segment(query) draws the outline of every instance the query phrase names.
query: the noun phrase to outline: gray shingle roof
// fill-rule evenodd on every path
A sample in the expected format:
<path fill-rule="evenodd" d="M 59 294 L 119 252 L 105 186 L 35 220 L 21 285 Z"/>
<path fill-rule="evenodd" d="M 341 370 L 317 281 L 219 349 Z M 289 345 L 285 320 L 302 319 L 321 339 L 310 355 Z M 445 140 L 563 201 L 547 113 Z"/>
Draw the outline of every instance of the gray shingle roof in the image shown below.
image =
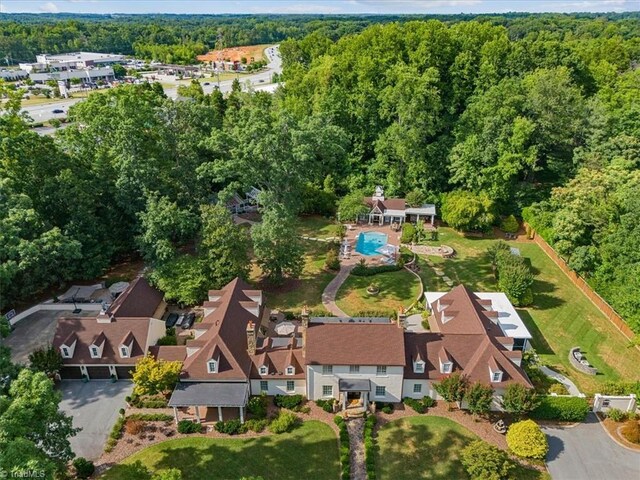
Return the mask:
<path fill-rule="evenodd" d="M 201 406 L 238 407 L 246 405 L 249 387 L 248 383 L 202 382 L 179 382 L 175 388 L 168 404 L 170 407 Z"/>

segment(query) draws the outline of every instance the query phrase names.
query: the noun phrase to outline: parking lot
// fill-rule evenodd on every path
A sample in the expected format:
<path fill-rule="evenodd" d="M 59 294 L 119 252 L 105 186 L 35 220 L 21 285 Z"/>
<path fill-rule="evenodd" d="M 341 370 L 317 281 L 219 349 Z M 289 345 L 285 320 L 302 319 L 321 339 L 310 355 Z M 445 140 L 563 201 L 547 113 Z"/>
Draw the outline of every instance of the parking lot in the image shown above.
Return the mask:
<path fill-rule="evenodd" d="M 5 339 L 5 345 L 11 348 L 13 363 L 27 363 L 29 354 L 41 347 L 45 347 L 52 342 L 55 332 L 58 318 L 69 316 L 91 316 L 97 314 L 95 312 L 84 310 L 78 315 L 72 315 L 73 306 L 71 304 L 70 309 L 62 311 L 52 311 L 44 310 L 34 313 L 23 319 L 15 324 L 13 332 Z"/>

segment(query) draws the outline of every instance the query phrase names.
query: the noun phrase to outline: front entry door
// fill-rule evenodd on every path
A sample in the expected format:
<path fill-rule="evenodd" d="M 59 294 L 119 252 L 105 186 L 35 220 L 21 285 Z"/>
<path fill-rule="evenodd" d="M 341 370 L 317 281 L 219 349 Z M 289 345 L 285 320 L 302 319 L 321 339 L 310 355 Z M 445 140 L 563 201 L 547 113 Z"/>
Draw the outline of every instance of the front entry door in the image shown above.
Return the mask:
<path fill-rule="evenodd" d="M 348 392 L 347 395 L 347 408 L 352 407 L 357 407 L 362 405 L 362 396 L 361 392 Z"/>

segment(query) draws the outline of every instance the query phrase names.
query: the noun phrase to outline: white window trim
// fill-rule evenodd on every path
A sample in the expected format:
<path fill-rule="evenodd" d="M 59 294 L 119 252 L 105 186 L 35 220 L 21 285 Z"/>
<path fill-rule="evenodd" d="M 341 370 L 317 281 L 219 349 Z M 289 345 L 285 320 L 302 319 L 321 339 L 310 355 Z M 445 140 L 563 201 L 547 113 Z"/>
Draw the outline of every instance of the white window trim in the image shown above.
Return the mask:
<path fill-rule="evenodd" d="M 447 374 L 452 372 L 452 366 L 453 366 L 452 362 L 445 362 L 441 363 L 441 373 Z"/>
<path fill-rule="evenodd" d="M 295 392 L 295 382 L 292 380 L 288 380 L 286 383 L 285 387 L 285 391 L 288 392 Z M 289 384 L 291 384 L 291 389 L 289 389 Z"/>
<path fill-rule="evenodd" d="M 494 383 L 498 383 L 502 381 L 503 372 L 501 371 L 497 371 L 495 372 L 491 372 L 491 382 Z"/>
<path fill-rule="evenodd" d="M 130 356 L 129 353 L 129 348 L 126 346 L 124 345 L 120 347 L 120 354 L 122 358 L 127 358 Z"/>
<path fill-rule="evenodd" d="M 413 393 L 422 393 L 422 384 L 419 384 L 417 383 L 413 385 Z"/>
<path fill-rule="evenodd" d="M 90 348 L 90 352 L 91 358 L 100 358 L 100 353 L 98 347 L 94 346 L 91 346 Z"/>
<path fill-rule="evenodd" d="M 414 373 L 424 373 L 425 371 L 425 366 L 424 362 L 416 362 L 414 365 Z"/>
<path fill-rule="evenodd" d="M 261 380 L 260 383 L 260 391 L 263 392 L 268 392 L 268 381 L 264 380 Z M 266 384 L 266 388 L 263 389 L 263 383 Z"/>
<path fill-rule="evenodd" d="M 358 365 L 350 365 L 349 368 L 349 373 L 352 374 L 359 374 L 360 372 L 360 366 Z"/>
<path fill-rule="evenodd" d="M 267 375 L 268 373 L 268 367 L 266 366 L 261 366 L 259 370 L 259 374 L 262 375 Z"/>
<path fill-rule="evenodd" d="M 207 361 L 207 369 L 208 373 L 217 373 L 218 367 L 217 361 L 213 359 Z M 213 363 L 213 370 L 211 367 Z"/>
<path fill-rule="evenodd" d="M 68 347 L 64 346 L 62 347 L 61 348 L 61 356 L 64 358 L 71 358 L 71 356 Z"/>
<path fill-rule="evenodd" d="M 292 366 L 288 366 L 286 369 L 286 375 L 294 375 L 295 373 L 295 368 Z"/>
<path fill-rule="evenodd" d="M 332 398 L 333 396 L 333 385 L 323 385 L 322 388 L 322 397 L 325 398 Z M 330 389 L 330 393 L 325 393 L 325 388 L 326 388 Z"/>
<path fill-rule="evenodd" d="M 386 386 L 376 386 L 375 391 L 375 398 L 381 398 L 386 397 Z M 383 394 L 379 394 L 378 391 L 379 388 L 383 388 L 384 389 L 384 393 Z"/>
<path fill-rule="evenodd" d="M 376 376 L 380 377 L 384 377 L 388 376 L 387 370 L 387 366 L 385 365 L 379 365 L 377 366 L 376 367 Z M 380 369 L 384 369 L 384 373 L 380 373 Z"/>
<path fill-rule="evenodd" d="M 323 365 L 322 368 L 322 375 L 326 376 L 333 375 L 333 365 Z M 325 373 L 325 370 L 327 370 L 327 373 Z"/>

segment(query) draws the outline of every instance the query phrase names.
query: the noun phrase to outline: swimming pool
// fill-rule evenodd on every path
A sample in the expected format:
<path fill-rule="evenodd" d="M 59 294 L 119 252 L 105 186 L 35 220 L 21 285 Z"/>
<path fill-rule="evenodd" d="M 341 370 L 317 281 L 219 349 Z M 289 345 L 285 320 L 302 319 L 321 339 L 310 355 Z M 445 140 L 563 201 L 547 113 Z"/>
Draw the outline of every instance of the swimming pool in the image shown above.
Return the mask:
<path fill-rule="evenodd" d="M 387 234 L 373 231 L 363 232 L 359 234 L 355 250 L 360 253 L 367 256 L 379 255 L 381 254 L 377 250 L 387 244 L 388 240 Z"/>

